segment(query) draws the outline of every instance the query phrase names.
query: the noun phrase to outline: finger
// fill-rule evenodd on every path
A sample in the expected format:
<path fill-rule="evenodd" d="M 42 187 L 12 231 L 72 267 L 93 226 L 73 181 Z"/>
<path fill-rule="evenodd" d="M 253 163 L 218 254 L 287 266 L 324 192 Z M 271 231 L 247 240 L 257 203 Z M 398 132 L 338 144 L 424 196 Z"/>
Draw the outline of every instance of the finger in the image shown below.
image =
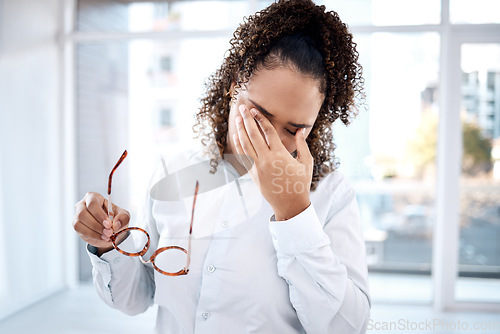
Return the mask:
<path fill-rule="evenodd" d="M 297 151 L 297 160 L 301 162 L 309 164 L 310 163 L 312 163 L 312 156 L 310 152 L 309 148 L 305 139 L 305 128 L 301 128 L 303 129 L 298 130 L 295 136 L 295 140 Z"/>
<path fill-rule="evenodd" d="M 97 233 L 98 233 L 102 234 L 104 229 L 106 228 L 103 224 L 96 220 L 94 216 L 89 212 L 88 211 L 85 205 L 81 205 L 77 207 L 77 210 L 75 216 L 74 225 L 78 223 L 80 223 L 86 226 L 90 229 Z"/>
<path fill-rule="evenodd" d="M 269 120 L 256 109 L 252 108 L 250 112 L 255 120 L 257 120 L 258 124 L 264 135 L 268 146 L 270 150 L 276 149 L 280 149 L 278 148 L 284 147 L 282 143 L 276 130 Z"/>
<path fill-rule="evenodd" d="M 244 122 L 245 128 L 249 138 L 258 156 L 263 154 L 268 151 L 269 151 L 269 147 L 265 139 L 265 138 L 261 132 L 259 125 L 256 124 L 256 121 L 252 114 L 249 111 L 245 105 L 240 105 L 239 110 Z"/>
<path fill-rule="evenodd" d="M 239 115 L 237 116 L 236 117 L 236 122 L 238 137 L 240 144 L 241 149 L 242 148 L 243 152 L 240 154 L 244 154 L 255 160 L 257 158 L 257 154 L 248 136 L 247 132 L 243 123 L 243 118 Z"/>
<path fill-rule="evenodd" d="M 85 202 L 87 209 L 92 215 L 96 220 L 102 224 L 105 220 L 109 219 L 106 209 L 107 209 L 107 202 L 102 195 L 95 193 L 88 193 L 85 197 Z"/>
<path fill-rule="evenodd" d="M 116 213 L 114 217 L 112 226 L 114 231 L 117 231 L 128 226 L 130 219 L 130 213 L 126 210 L 116 207 L 117 208 L 115 212 Z"/>
<path fill-rule="evenodd" d="M 239 139 L 238 134 L 233 134 L 233 141 L 236 149 L 236 153 L 237 153 L 236 157 L 239 162 L 246 170 L 250 170 L 250 169 L 252 165 L 252 160 L 246 155 L 245 155 Z"/>
<path fill-rule="evenodd" d="M 79 220 L 75 219 L 74 225 L 74 229 L 79 235 L 81 239 L 93 245 L 97 245 L 97 242 L 109 241 L 109 237 L 105 236 L 102 232 L 98 232 L 94 230 L 89 227 L 83 222 Z"/>

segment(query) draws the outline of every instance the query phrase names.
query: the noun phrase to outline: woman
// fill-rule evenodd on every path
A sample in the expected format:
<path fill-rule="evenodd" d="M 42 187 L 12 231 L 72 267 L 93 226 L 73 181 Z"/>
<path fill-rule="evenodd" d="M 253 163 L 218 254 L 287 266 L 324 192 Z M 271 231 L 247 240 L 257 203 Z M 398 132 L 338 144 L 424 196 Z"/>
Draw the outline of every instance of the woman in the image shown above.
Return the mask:
<path fill-rule="evenodd" d="M 110 241 L 114 232 L 128 225 L 130 218 L 127 210 L 114 206 L 114 217 L 108 219 L 106 198 L 96 193 L 89 193 L 77 205 L 74 228 L 89 245 L 89 255 L 94 267 L 94 281 L 99 295 L 109 305 L 130 314 L 143 313 L 153 302 L 159 305 L 156 329 L 158 333 L 365 333 L 370 307 L 364 244 L 354 191 L 336 168 L 331 124 L 338 118 L 347 125 L 356 115 L 354 98 L 363 96 L 361 70 L 352 36 L 336 14 L 307 0 L 288 0 L 275 3 L 248 19 L 235 32 L 230 49 L 221 67 L 209 80 L 194 129 L 209 154 L 211 172 L 215 174 L 223 170 L 236 176 L 237 188 L 233 182 L 198 196 L 195 214 L 204 218 L 194 222 L 192 248 L 188 275 L 167 277 L 135 257 L 127 257 L 114 250 Z M 151 190 L 145 218 L 138 221 L 151 234 L 151 247 L 143 257 L 147 260 L 157 248 L 176 242 L 185 245 L 185 210 L 181 202 L 162 200 Z M 235 204 L 225 205 L 239 194 L 247 199 L 241 211 Z"/>

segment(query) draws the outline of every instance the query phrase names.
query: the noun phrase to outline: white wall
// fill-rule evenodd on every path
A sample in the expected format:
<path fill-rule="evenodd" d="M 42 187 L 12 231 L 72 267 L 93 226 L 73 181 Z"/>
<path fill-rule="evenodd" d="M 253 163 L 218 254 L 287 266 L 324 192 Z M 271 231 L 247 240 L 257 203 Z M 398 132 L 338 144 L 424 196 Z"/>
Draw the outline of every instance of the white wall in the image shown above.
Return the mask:
<path fill-rule="evenodd" d="M 0 319 L 62 288 L 65 284 L 63 242 L 63 226 L 71 222 L 63 222 L 61 151 L 60 79 L 59 50 L 57 40 L 60 0 L 0 0 L 0 211 Z"/>

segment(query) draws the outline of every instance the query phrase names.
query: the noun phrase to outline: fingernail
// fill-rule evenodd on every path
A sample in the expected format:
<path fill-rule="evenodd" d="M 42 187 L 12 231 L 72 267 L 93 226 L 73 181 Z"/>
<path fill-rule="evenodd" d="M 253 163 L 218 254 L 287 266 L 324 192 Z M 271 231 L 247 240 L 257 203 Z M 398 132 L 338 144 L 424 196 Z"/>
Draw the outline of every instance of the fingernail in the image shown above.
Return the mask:
<path fill-rule="evenodd" d="M 111 226 L 111 222 L 108 220 L 104 220 L 103 222 L 103 226 L 107 228 L 110 228 Z"/>
<path fill-rule="evenodd" d="M 253 116 L 256 116 L 257 114 L 257 113 L 256 109 L 252 108 L 251 110 L 250 108 L 250 111 Z"/>
<path fill-rule="evenodd" d="M 109 241 L 109 238 L 104 235 L 101 235 L 101 239 L 105 241 Z"/>
<path fill-rule="evenodd" d="M 239 108 L 240 113 L 243 114 L 244 113 L 246 108 L 245 105 L 240 105 Z"/>
<path fill-rule="evenodd" d="M 302 131 L 302 135 L 305 136 L 306 129 L 304 128 L 302 128 L 301 131 Z"/>
<path fill-rule="evenodd" d="M 121 228 L 121 223 L 118 221 L 116 221 L 115 224 L 115 230 L 117 230 Z"/>

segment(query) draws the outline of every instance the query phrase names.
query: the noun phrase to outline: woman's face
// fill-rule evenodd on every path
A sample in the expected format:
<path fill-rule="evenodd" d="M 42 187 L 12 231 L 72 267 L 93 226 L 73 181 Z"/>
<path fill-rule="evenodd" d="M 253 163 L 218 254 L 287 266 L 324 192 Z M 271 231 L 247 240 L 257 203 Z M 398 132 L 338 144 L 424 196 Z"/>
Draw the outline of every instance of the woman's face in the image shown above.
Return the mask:
<path fill-rule="evenodd" d="M 248 109 L 255 108 L 261 112 L 272 124 L 286 149 L 291 153 L 296 150 L 295 133 L 301 128 L 305 128 L 305 136 L 309 134 L 316 119 L 324 99 L 324 95 L 319 90 L 319 81 L 308 76 L 303 75 L 285 66 L 269 70 L 261 67 L 252 76 L 246 86 L 240 90 L 235 103 L 231 105 L 228 124 L 228 132 L 226 153 L 237 153 L 232 138 L 237 132 L 235 117 L 240 114 L 238 109 L 240 105 L 245 105 Z M 235 93 L 232 88 L 231 94 Z"/>

